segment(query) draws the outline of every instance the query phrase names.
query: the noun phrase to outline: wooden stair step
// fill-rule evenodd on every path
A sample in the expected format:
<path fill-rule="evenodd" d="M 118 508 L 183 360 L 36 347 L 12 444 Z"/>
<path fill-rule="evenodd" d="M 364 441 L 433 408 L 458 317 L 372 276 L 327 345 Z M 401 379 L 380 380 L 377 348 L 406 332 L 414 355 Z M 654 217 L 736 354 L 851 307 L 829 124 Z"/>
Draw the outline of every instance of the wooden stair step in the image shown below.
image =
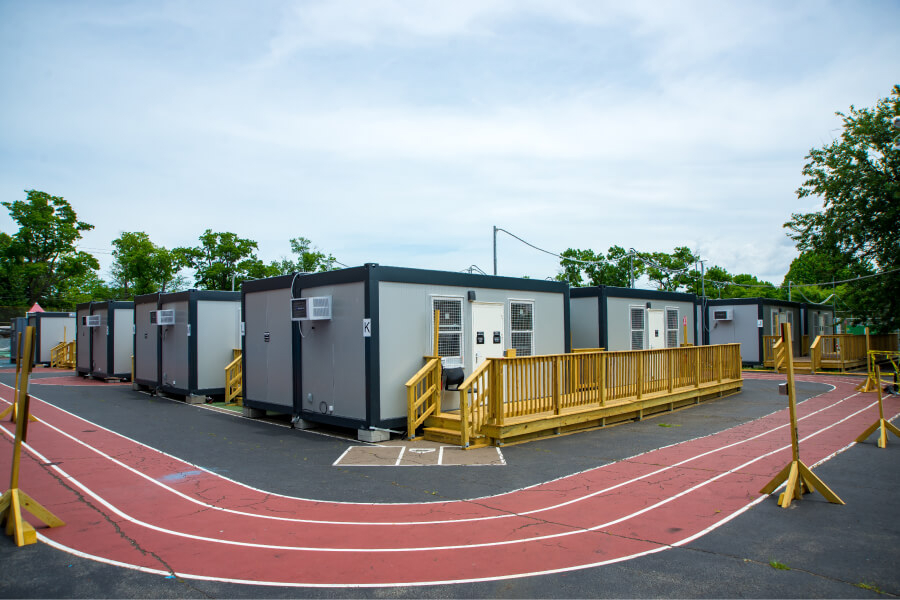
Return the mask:
<path fill-rule="evenodd" d="M 457 430 L 435 427 L 425 427 L 423 430 L 424 438 L 429 441 L 441 443 L 445 443 L 457 445 L 461 445 L 462 436 L 461 435 L 461 431 Z"/>
<path fill-rule="evenodd" d="M 435 427 L 427 427 L 423 429 L 423 437 L 428 441 L 439 443 L 443 443 L 461 446 L 462 442 L 461 431 L 457 430 Z M 481 447 L 489 445 L 488 440 L 484 435 L 478 435 L 469 438 L 469 448 Z"/>

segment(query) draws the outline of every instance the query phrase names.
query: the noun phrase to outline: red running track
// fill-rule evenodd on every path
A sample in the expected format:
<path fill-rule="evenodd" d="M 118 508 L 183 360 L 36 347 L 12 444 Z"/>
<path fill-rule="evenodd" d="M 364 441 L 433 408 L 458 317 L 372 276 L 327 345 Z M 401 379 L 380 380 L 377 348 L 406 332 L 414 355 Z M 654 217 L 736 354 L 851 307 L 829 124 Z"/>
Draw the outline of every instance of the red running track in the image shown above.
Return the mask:
<path fill-rule="evenodd" d="M 494 496 L 460 501 L 410 504 L 377 504 L 326 502 L 282 496 L 254 489 L 124 437 L 35 398 L 31 410 L 41 421 L 30 425 L 27 459 L 22 462 L 23 488 L 68 524 L 64 528 L 38 528 L 41 541 L 83 556 L 144 571 L 188 578 L 283 586 L 389 586 L 481 581 L 566 571 L 616 562 L 682 545 L 727 522 L 765 498 L 757 492 L 791 459 L 786 409 L 716 434 L 691 440 L 549 482 Z M 835 388 L 798 405 L 801 458 L 811 466 L 848 447 L 862 430 L 877 419 L 877 398 L 854 391 L 855 380 L 838 377 L 801 377 L 797 380 L 827 383 Z M 4 422 L 0 464 L 10 464 L 12 425 Z M 885 400 L 886 413 L 895 416 L 900 412 L 900 401 L 892 397 Z M 1 406 L 9 403 L 11 389 L 0 388 Z M 784 380 L 772 375 L 745 374 L 745 378 Z"/>

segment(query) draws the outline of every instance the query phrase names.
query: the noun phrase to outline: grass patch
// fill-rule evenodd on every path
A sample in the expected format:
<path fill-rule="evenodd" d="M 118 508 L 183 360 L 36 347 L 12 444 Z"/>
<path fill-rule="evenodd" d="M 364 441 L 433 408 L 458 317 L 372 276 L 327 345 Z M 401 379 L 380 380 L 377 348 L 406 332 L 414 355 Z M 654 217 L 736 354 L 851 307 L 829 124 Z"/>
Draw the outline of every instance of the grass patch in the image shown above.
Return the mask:
<path fill-rule="evenodd" d="M 657 424 L 661 427 L 669 428 L 672 427 L 681 427 L 681 424 L 676 424 L 662 423 Z"/>
<path fill-rule="evenodd" d="M 854 585 L 857 586 L 856 587 L 867 590 L 875 592 L 879 594 L 884 594 L 884 592 L 874 585 L 861 582 Z"/>
<path fill-rule="evenodd" d="M 780 570 L 792 570 L 788 566 L 784 564 L 774 560 L 770 560 L 768 565 L 775 569 Z"/>

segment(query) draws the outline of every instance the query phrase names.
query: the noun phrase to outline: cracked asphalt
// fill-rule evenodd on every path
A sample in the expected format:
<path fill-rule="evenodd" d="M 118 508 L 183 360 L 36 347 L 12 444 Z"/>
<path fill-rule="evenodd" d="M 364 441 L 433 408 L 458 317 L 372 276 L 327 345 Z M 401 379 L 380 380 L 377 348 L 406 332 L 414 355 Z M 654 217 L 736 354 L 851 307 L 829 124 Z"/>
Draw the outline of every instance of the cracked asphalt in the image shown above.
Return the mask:
<path fill-rule="evenodd" d="M 291 597 L 438 598 L 475 597 L 517 598 L 620 597 L 843 597 L 900 597 L 900 528 L 896 510 L 900 483 L 900 440 L 890 436 L 886 450 L 875 447 L 874 436 L 815 468 L 815 472 L 847 503 L 843 506 L 831 505 L 816 493 L 783 510 L 770 498 L 688 545 L 603 567 L 484 583 L 390 588 L 290 588 L 241 585 L 152 575 L 82 559 L 40 543 L 17 549 L 9 537 L 0 536 L 0 596 L 7 598 L 115 598 Z M 31 394 L 119 433 L 246 484 L 272 492 L 331 501 L 418 502 L 486 496 L 547 481 L 670 444 L 720 431 L 785 407 L 785 397 L 778 395 L 775 382 L 746 380 L 743 393 L 636 423 L 503 448 L 506 467 L 331 467 L 333 461 L 356 440 L 335 436 L 335 431 L 297 431 L 278 424 L 249 420 L 133 391 L 127 386 L 32 386 Z M 803 400 L 826 389 L 819 384 L 798 384 Z M 11 385 L 12 375 L 3 373 L 0 381 Z M 0 465 L 0 477 L 7 477 L 8 465 Z M 237 550 L 232 560 L 242 560 Z"/>

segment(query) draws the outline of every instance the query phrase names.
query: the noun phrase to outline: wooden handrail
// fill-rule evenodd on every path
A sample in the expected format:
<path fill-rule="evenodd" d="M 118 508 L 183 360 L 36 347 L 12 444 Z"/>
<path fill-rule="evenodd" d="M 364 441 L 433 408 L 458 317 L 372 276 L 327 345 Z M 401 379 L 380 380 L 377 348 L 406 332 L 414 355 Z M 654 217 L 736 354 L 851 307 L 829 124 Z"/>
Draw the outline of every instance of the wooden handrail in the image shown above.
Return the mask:
<path fill-rule="evenodd" d="M 822 351 L 822 335 L 818 335 L 810 346 L 809 348 L 810 362 L 810 368 L 813 374 L 821 369 Z"/>
<path fill-rule="evenodd" d="M 411 378 L 406 382 L 407 394 L 407 436 L 410 440 L 415 437 L 415 431 L 425 420 L 430 415 L 440 413 L 441 392 L 441 359 L 437 357 L 426 358 L 426 364 Z"/>
<path fill-rule="evenodd" d="M 234 358 L 225 368 L 226 389 L 225 398 L 225 403 L 230 404 L 236 399 L 241 399 L 242 389 L 242 351 L 234 348 L 233 353 Z"/>
<path fill-rule="evenodd" d="M 486 359 L 459 385 L 461 444 L 466 448 L 478 437 L 487 436 L 485 427 L 503 427 L 505 422 L 521 421 L 532 416 L 543 418 L 548 415 L 559 417 L 572 412 L 655 398 L 662 394 L 676 394 L 708 387 L 714 390 L 741 380 L 740 344 L 715 345 L 628 351 L 586 351 L 561 354 Z M 407 383 L 409 436 L 429 415 L 441 413 L 433 398 L 440 393 L 440 358 L 431 358 Z"/>

